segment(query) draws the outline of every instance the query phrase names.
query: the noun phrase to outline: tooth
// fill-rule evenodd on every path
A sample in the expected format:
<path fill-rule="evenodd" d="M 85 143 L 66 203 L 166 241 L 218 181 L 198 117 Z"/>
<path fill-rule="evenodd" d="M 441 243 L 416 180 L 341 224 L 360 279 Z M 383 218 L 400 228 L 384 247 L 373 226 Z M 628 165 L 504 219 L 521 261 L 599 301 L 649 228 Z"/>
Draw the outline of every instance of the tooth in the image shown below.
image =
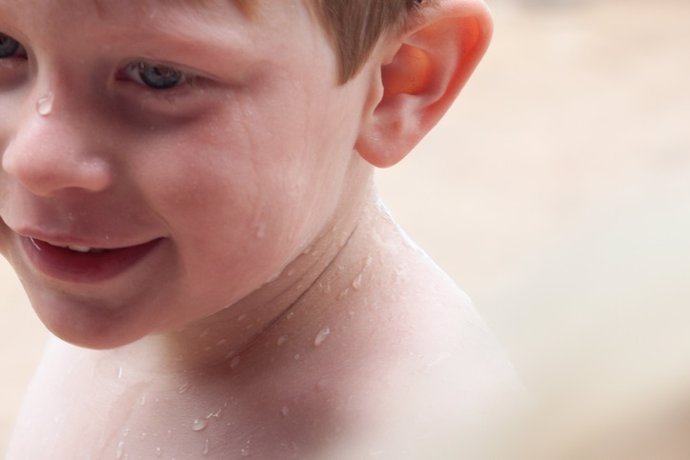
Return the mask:
<path fill-rule="evenodd" d="M 86 253 L 90 251 L 91 249 L 90 247 L 80 246 L 72 246 L 68 245 L 67 248 L 74 251 L 82 253 Z"/>

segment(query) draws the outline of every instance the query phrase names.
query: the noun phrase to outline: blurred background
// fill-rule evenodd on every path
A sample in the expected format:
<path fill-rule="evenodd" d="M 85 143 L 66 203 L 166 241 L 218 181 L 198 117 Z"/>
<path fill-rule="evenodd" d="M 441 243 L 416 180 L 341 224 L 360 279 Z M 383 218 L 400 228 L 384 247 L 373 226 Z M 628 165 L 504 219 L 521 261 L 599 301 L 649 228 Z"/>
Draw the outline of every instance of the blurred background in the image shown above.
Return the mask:
<path fill-rule="evenodd" d="M 628 406 L 631 399 L 655 401 L 659 398 L 639 396 L 690 390 L 690 339 L 684 329 L 690 322 L 690 76 L 690 2 L 684 0 L 488 0 L 495 17 L 495 36 L 486 58 L 442 124 L 400 165 L 379 173 L 379 190 L 400 225 L 469 293 L 504 346 L 527 385 L 536 394 L 568 394 L 572 404 L 596 399 L 582 388 L 595 386 L 598 397 L 610 401 L 613 393 Z M 4 453 L 14 417 L 46 336 L 4 259 L 0 263 L 0 456 Z M 575 386 L 580 399 L 571 396 Z"/>

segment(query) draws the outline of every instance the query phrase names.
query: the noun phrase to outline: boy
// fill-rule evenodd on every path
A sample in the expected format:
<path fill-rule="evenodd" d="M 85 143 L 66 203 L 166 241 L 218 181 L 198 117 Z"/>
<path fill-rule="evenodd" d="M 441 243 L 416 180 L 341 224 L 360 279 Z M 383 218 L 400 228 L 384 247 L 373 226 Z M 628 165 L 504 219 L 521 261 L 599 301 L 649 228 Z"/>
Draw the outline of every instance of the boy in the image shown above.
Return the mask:
<path fill-rule="evenodd" d="M 291 458 L 399 458 L 419 443 L 425 429 L 473 425 L 513 384 L 510 371 L 469 302 L 432 262 L 406 240 L 377 200 L 372 184 L 372 166 L 387 167 L 402 159 L 444 113 L 482 55 L 490 35 L 490 18 L 480 0 L 402 1 L 286 1 L 36 0 L 21 3 L 0 0 L 0 94 L 2 157 L 0 184 L 0 247 L 17 272 L 39 317 L 58 338 L 50 342 L 29 391 L 9 451 L 10 459 Z M 408 447 L 399 441 L 411 432 L 419 436 Z"/>

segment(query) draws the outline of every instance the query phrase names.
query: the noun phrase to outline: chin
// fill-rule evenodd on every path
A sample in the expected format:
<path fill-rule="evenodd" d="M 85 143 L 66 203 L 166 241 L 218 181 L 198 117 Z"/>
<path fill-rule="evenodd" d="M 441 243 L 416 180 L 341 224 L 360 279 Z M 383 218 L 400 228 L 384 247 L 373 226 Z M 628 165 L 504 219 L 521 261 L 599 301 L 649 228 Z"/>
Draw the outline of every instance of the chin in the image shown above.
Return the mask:
<path fill-rule="evenodd" d="M 130 316 L 127 311 L 109 309 L 95 302 L 87 300 L 63 299 L 59 296 L 28 291 L 30 301 L 38 317 L 52 334 L 66 342 L 79 347 L 94 349 L 112 349 L 132 343 L 145 335 L 145 331 L 140 331 L 132 325 Z"/>

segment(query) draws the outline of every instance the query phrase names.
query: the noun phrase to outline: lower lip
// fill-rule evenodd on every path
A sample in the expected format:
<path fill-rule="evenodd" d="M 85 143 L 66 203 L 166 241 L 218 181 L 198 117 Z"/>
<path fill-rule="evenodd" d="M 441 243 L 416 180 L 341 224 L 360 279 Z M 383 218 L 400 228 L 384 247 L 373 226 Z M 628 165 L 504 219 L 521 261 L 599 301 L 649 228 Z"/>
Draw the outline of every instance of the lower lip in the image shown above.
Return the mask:
<path fill-rule="evenodd" d="M 132 268 L 153 251 L 163 239 L 156 239 L 144 244 L 120 249 L 110 250 L 99 253 L 81 253 L 64 248 L 56 247 L 42 241 L 22 237 L 22 243 L 30 260 L 39 271 L 52 278 L 64 281 L 83 283 L 94 283 L 108 280 L 116 277 Z"/>

